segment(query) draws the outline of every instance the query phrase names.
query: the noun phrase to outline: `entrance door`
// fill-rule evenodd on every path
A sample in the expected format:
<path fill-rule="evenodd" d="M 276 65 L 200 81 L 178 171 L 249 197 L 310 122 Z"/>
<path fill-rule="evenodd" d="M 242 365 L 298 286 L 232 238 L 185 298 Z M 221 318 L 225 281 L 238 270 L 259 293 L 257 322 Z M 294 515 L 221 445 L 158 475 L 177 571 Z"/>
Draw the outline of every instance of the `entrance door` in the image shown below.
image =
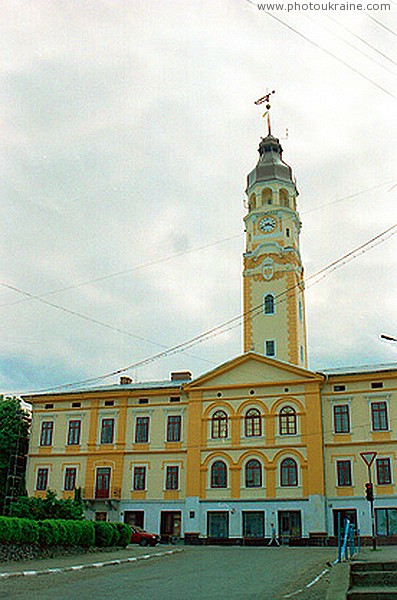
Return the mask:
<path fill-rule="evenodd" d="M 100 499 L 105 499 L 109 498 L 110 492 L 110 485 L 111 469 L 106 467 L 102 467 L 97 469 L 96 474 L 95 498 Z"/>
<path fill-rule="evenodd" d="M 144 526 L 144 511 L 125 511 L 124 514 L 124 522 L 131 525 L 135 525 L 141 527 L 143 530 Z"/>
<path fill-rule="evenodd" d="M 297 538 L 301 537 L 301 511 L 279 511 L 278 514 L 279 536 L 283 539 L 282 540 L 287 542 L 291 538 Z"/>
<path fill-rule="evenodd" d="M 181 511 L 162 511 L 161 514 L 160 532 L 161 538 L 168 541 L 174 538 L 180 538 L 181 534 Z"/>
<path fill-rule="evenodd" d="M 242 513 L 243 517 L 243 538 L 264 538 L 264 511 L 248 511 Z"/>
<path fill-rule="evenodd" d="M 214 538 L 221 539 L 229 537 L 229 511 L 214 511 L 207 513 L 207 532 L 208 538 Z"/>
<path fill-rule="evenodd" d="M 357 513 L 356 509 L 333 509 L 334 532 L 334 536 L 338 536 L 338 530 L 339 514 L 340 516 L 340 522 L 343 532 L 345 527 L 345 520 L 347 519 L 353 524 L 356 529 L 357 527 Z"/>

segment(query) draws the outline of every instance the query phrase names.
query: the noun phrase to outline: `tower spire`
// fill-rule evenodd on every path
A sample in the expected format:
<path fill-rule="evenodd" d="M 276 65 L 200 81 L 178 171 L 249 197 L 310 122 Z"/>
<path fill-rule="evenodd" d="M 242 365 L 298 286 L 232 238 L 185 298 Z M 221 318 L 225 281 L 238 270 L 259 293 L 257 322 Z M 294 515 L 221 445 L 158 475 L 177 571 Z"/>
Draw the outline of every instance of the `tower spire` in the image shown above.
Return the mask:
<path fill-rule="evenodd" d="M 266 106 L 266 111 L 263 115 L 263 117 L 267 117 L 268 135 L 269 137 L 271 134 L 271 128 L 270 111 L 271 107 L 270 100 L 270 96 L 275 93 L 275 90 L 271 91 L 271 92 L 267 93 L 262 97 L 256 101 L 255 100 L 255 105 L 260 105 L 264 103 L 266 103 L 265 108 Z"/>

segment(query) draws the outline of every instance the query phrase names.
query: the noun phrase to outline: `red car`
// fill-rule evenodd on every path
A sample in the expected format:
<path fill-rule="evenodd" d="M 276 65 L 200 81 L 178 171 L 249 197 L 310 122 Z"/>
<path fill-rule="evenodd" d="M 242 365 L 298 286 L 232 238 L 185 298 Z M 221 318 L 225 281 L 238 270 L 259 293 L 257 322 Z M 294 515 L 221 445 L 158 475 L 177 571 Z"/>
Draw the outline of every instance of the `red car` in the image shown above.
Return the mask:
<path fill-rule="evenodd" d="M 136 525 L 130 525 L 131 529 L 131 538 L 130 543 L 137 543 L 142 546 L 148 546 L 146 545 L 155 546 L 160 541 L 160 537 L 158 535 L 149 533 L 140 527 Z"/>

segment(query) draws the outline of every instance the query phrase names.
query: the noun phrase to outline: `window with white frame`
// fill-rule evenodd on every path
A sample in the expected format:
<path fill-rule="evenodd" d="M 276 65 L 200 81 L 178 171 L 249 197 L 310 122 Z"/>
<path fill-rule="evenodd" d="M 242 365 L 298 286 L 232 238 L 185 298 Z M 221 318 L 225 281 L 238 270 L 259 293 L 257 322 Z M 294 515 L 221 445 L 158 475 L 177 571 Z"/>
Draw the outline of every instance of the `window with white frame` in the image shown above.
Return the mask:
<path fill-rule="evenodd" d="M 276 355 L 276 344 L 275 340 L 266 340 L 265 343 L 265 355 L 269 357 L 275 357 Z"/>
<path fill-rule="evenodd" d="M 64 490 L 67 491 L 74 491 L 76 487 L 77 473 L 77 468 L 75 467 L 67 467 L 65 468 L 64 477 Z"/>
<path fill-rule="evenodd" d="M 228 434 L 228 417 L 226 412 L 222 410 L 218 410 L 213 413 L 211 424 L 211 437 L 214 439 L 227 438 Z"/>
<path fill-rule="evenodd" d="M 142 491 L 146 489 L 146 466 L 136 466 L 134 467 L 133 478 L 133 489 L 136 491 Z"/>
<path fill-rule="evenodd" d="M 47 467 L 41 467 L 37 469 L 36 482 L 36 490 L 40 491 L 44 491 L 47 490 L 49 474 L 49 468 Z"/>
<path fill-rule="evenodd" d="M 165 486 L 166 490 L 178 490 L 179 488 L 179 466 L 167 466 L 166 469 L 166 479 Z"/>
<path fill-rule="evenodd" d="M 275 296 L 272 294 L 266 294 L 263 299 L 263 313 L 266 315 L 273 315 L 275 312 Z"/>

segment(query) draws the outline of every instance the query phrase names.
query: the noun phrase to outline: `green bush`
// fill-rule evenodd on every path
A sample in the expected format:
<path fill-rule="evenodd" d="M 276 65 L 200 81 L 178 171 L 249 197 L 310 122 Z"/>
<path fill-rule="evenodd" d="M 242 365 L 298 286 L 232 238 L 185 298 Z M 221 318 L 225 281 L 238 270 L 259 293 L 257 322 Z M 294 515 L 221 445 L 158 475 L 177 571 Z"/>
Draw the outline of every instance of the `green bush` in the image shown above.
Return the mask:
<path fill-rule="evenodd" d="M 79 539 L 79 544 L 84 547 L 89 547 L 95 545 L 95 529 L 93 521 L 79 521 L 78 524 L 81 530 L 80 541 Z"/>
<path fill-rule="evenodd" d="M 52 519 L 41 521 L 39 523 L 39 542 L 41 546 L 48 547 L 58 545 L 61 541 L 61 534 L 59 526 L 57 521 Z"/>
<path fill-rule="evenodd" d="M 6 517 L 0 517 L 0 543 L 5 544 L 10 543 L 11 539 L 11 533 L 10 518 Z"/>
<path fill-rule="evenodd" d="M 107 522 L 94 522 L 95 530 L 95 545 L 99 547 L 108 547 L 112 545 L 112 541 L 114 537 L 114 524 Z"/>
<path fill-rule="evenodd" d="M 14 518 L 10 518 L 9 521 L 10 535 L 10 539 L 9 543 L 16 544 L 23 543 L 22 534 L 22 530 L 21 519 Z"/>
<path fill-rule="evenodd" d="M 77 493 L 77 500 L 66 499 L 64 500 L 56 498 L 56 493 L 48 489 L 45 499 L 37 497 L 21 497 L 11 505 L 11 516 L 15 517 L 39 520 L 55 519 L 78 520 L 83 519 L 84 511 L 83 502 Z"/>
<path fill-rule="evenodd" d="M 39 539 L 39 526 L 37 522 L 31 519 L 19 519 L 21 530 L 21 537 L 20 544 L 34 544 L 38 543 Z"/>
<path fill-rule="evenodd" d="M 110 545 L 113 546 L 117 546 L 119 542 L 120 536 L 120 535 L 117 523 L 111 523 L 113 531 L 113 533 L 111 543 Z"/>
<path fill-rule="evenodd" d="M 119 539 L 117 545 L 121 547 L 125 547 L 130 543 L 131 537 L 131 529 L 129 525 L 125 523 L 116 523 L 117 526 L 119 534 Z"/>

